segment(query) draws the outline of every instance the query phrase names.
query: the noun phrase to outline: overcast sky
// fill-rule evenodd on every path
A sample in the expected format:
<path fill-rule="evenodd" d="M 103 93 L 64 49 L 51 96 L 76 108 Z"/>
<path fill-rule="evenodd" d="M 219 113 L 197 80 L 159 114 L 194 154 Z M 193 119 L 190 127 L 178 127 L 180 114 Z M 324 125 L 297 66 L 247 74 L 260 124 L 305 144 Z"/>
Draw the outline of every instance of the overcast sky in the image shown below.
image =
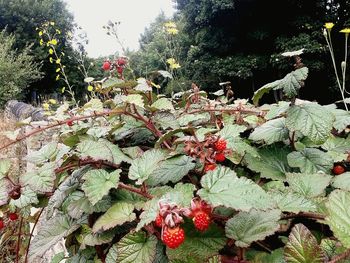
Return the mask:
<path fill-rule="evenodd" d="M 64 0 L 67 4 L 68 9 L 74 14 L 75 20 L 87 33 L 90 42 L 86 49 L 90 57 L 95 57 L 109 55 L 121 50 L 113 37 L 107 35 L 105 30 L 102 27 L 107 24 L 109 20 L 115 22 L 120 20 L 119 32 L 120 38 L 123 40 L 124 46 L 134 50 L 138 49 L 138 40 L 140 35 L 144 30 L 157 16 L 162 10 L 166 16 L 171 17 L 174 12 L 174 5 L 171 0 Z"/>

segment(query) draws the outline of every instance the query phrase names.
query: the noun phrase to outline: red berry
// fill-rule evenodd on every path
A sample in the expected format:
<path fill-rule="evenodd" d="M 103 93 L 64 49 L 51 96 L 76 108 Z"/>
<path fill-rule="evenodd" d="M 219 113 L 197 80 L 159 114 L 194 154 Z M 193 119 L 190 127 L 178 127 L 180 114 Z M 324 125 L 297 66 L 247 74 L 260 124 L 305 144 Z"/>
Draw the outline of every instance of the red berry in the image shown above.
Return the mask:
<path fill-rule="evenodd" d="M 8 216 L 8 218 L 12 221 L 14 221 L 18 219 L 18 215 L 15 213 L 10 213 Z"/>
<path fill-rule="evenodd" d="M 185 233 L 183 229 L 181 227 L 171 228 L 167 228 L 167 227 L 163 230 L 162 239 L 163 241 L 167 247 L 174 249 L 181 245 L 184 241 L 185 237 Z"/>
<path fill-rule="evenodd" d="M 333 169 L 333 173 L 336 175 L 337 175 L 341 174 L 345 172 L 345 168 L 341 165 L 335 165 Z"/>
<path fill-rule="evenodd" d="M 203 231 L 207 230 L 210 224 L 210 218 L 208 214 L 203 211 L 201 211 L 196 213 L 193 219 L 194 224 L 197 230 L 198 229 L 199 231 Z"/>
<path fill-rule="evenodd" d="M 109 61 L 105 61 L 103 64 L 102 69 L 106 71 L 109 70 L 110 70 L 111 64 Z"/>
<path fill-rule="evenodd" d="M 214 144 L 216 150 L 218 151 L 222 151 L 226 149 L 227 145 L 227 144 L 226 140 L 223 139 L 219 139 L 215 144 L 215 146 Z"/>
<path fill-rule="evenodd" d="M 206 164 L 204 170 L 205 172 L 212 171 L 216 169 L 216 164 L 212 163 L 214 164 L 208 163 L 210 164 Z"/>
<path fill-rule="evenodd" d="M 71 120 L 67 121 L 67 125 L 71 127 L 72 125 L 73 127 L 73 122 L 74 121 Z"/>
<path fill-rule="evenodd" d="M 117 63 L 119 66 L 123 66 L 127 64 L 127 62 L 126 58 L 121 57 L 117 59 Z"/>
<path fill-rule="evenodd" d="M 162 227 L 163 219 L 161 216 L 161 215 L 158 214 L 156 219 L 155 220 L 155 225 L 160 228 Z"/>
<path fill-rule="evenodd" d="M 123 73 L 123 68 L 121 67 L 117 67 L 117 71 L 120 75 L 121 74 Z"/>
<path fill-rule="evenodd" d="M 3 220 L 1 218 L 0 221 L 0 230 L 2 230 L 5 226 L 5 224 Z"/>
<path fill-rule="evenodd" d="M 224 154 L 222 153 L 217 153 L 215 156 L 216 161 L 221 162 L 225 161 L 226 158 Z"/>

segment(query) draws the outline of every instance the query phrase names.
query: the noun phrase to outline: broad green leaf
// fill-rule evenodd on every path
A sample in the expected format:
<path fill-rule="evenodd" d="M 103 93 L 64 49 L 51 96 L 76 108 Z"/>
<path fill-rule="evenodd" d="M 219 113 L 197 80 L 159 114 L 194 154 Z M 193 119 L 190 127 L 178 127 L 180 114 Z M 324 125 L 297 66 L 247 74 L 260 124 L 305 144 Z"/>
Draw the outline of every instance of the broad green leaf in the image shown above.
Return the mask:
<path fill-rule="evenodd" d="M 178 129 L 180 126 L 178 123 L 174 114 L 168 111 L 159 111 L 154 114 L 153 119 L 154 123 L 158 125 L 163 129 L 165 130 L 169 128 L 172 128 L 172 132 L 174 129 Z"/>
<path fill-rule="evenodd" d="M 24 208 L 32 203 L 33 205 L 39 203 L 36 192 L 35 192 L 31 189 L 29 187 L 25 187 L 21 189 L 21 195 L 19 199 L 15 200 L 11 199 L 10 204 L 20 209 Z"/>
<path fill-rule="evenodd" d="M 138 78 L 137 81 L 138 84 L 137 85 L 134 89 L 138 91 L 144 92 L 148 92 L 152 91 L 152 87 L 149 86 L 146 79 L 144 78 Z"/>
<path fill-rule="evenodd" d="M 126 102 L 131 104 L 135 104 L 135 105 L 140 107 L 142 108 L 144 107 L 144 103 L 142 95 L 138 94 L 131 94 L 126 96 Z"/>
<path fill-rule="evenodd" d="M 179 117 L 177 120 L 180 126 L 189 126 L 187 125 L 197 126 L 203 123 L 207 123 L 208 122 L 210 118 L 210 114 L 208 113 L 201 113 L 197 114 L 185 114 Z"/>
<path fill-rule="evenodd" d="M 337 109 L 335 109 L 331 111 L 335 116 L 335 121 L 333 125 L 335 129 L 339 132 L 341 132 L 349 125 L 350 121 L 350 112 L 343 110 Z"/>
<path fill-rule="evenodd" d="M 297 95 L 298 94 L 298 90 L 302 87 L 303 83 L 303 81 L 307 79 L 308 73 L 308 69 L 307 67 L 302 67 L 293 71 L 285 76 L 278 85 L 277 87 L 274 87 L 274 89 L 283 89 L 284 94 L 288 97 L 291 98 Z"/>
<path fill-rule="evenodd" d="M 117 262 L 118 253 L 117 248 L 117 244 L 114 244 L 109 250 L 107 255 L 106 258 L 106 262 L 104 263 L 113 263 Z"/>
<path fill-rule="evenodd" d="M 245 126 L 241 125 L 237 125 L 227 124 L 229 125 L 224 125 L 226 126 L 215 135 L 221 136 L 219 137 L 226 140 L 234 139 L 232 138 L 234 137 L 239 137 L 240 133 L 246 130 L 247 129 Z"/>
<path fill-rule="evenodd" d="M 196 188 L 193 184 L 187 183 L 188 184 L 179 183 L 177 184 L 176 184 L 174 188 L 168 191 L 168 192 L 161 196 L 160 200 L 166 200 L 166 199 L 179 205 L 179 206 L 186 207 L 190 206 L 191 201 L 193 197 L 193 192 L 194 192 Z"/>
<path fill-rule="evenodd" d="M 217 131 L 217 129 L 209 128 L 200 128 L 195 131 L 195 134 L 199 142 L 200 140 L 200 142 L 204 141 L 205 137 L 207 134 L 211 134 Z"/>
<path fill-rule="evenodd" d="M 343 190 L 350 191 L 350 172 L 345 172 L 345 173 L 338 175 L 334 177 L 333 177 L 332 181 L 332 185 L 334 188 L 338 188 Z"/>
<path fill-rule="evenodd" d="M 135 146 L 133 147 L 121 148 L 122 151 L 132 159 L 134 159 L 138 158 L 142 156 L 144 152 L 139 146 Z"/>
<path fill-rule="evenodd" d="M 239 137 L 235 137 L 227 140 L 228 144 L 227 143 L 227 148 L 232 149 L 233 153 L 232 155 L 228 155 L 227 158 L 228 159 L 237 164 L 240 163 L 243 157 L 248 154 L 254 157 L 258 157 L 259 155 L 257 149 L 249 144 L 244 140 Z"/>
<path fill-rule="evenodd" d="M 192 224 L 185 228 L 186 237 L 184 242 L 179 247 L 175 249 L 171 249 L 167 248 L 167 254 L 170 262 L 189 262 L 200 263 L 207 262 L 208 259 L 218 254 L 219 250 L 223 248 L 227 240 L 222 230 L 214 224 L 211 224 L 208 230 L 202 232 L 196 231 Z M 191 259 L 191 261 L 187 260 Z"/>
<path fill-rule="evenodd" d="M 105 231 L 107 232 L 98 233 L 94 233 L 90 232 L 86 235 L 84 237 L 81 244 L 82 248 L 85 248 L 85 246 L 93 246 L 100 245 L 108 243 L 110 243 L 115 235 L 116 234 L 112 231 Z"/>
<path fill-rule="evenodd" d="M 305 197 L 300 195 L 300 194 L 288 191 L 283 192 L 279 191 L 273 191 L 269 193 L 273 200 L 276 202 L 277 206 L 281 211 L 286 212 L 290 212 L 297 213 L 302 212 L 300 211 L 307 212 L 316 211 L 317 209 L 316 204 Z"/>
<path fill-rule="evenodd" d="M 301 224 L 296 224 L 293 228 L 289 236 L 289 240 L 285 248 L 284 253 L 285 259 L 287 263 L 321 263 L 325 262 L 325 257 L 323 252 L 321 248 L 318 244 L 316 238 L 312 234 L 305 226 Z"/>
<path fill-rule="evenodd" d="M 265 123 L 258 127 L 250 134 L 249 139 L 253 140 L 254 141 L 259 141 L 267 143 L 265 144 L 270 144 L 288 139 L 288 136 L 289 132 L 285 125 L 285 118 L 279 118 L 277 119 L 271 120 Z"/>
<path fill-rule="evenodd" d="M 118 202 L 113 205 L 108 209 L 106 213 L 99 217 L 93 226 L 93 232 L 105 231 L 114 227 L 118 225 L 120 225 L 128 221 L 133 221 L 136 217 L 134 213 L 133 212 L 134 206 L 131 204 L 123 202 Z"/>
<path fill-rule="evenodd" d="M 253 209 L 248 212 L 240 212 L 231 219 L 227 221 L 225 228 L 226 236 L 230 238 L 235 240 L 235 245 L 239 247 L 248 247 L 252 242 L 265 239 L 266 237 L 275 233 L 279 228 L 278 220 L 280 219 L 281 210 L 273 210 L 261 211 Z"/>
<path fill-rule="evenodd" d="M 327 154 L 335 161 L 333 162 L 339 162 L 346 159 L 347 157 L 347 153 L 346 153 L 350 148 L 350 137 L 346 138 L 334 137 L 336 136 L 331 135 L 324 144 L 321 145 L 322 149 L 327 150 Z"/>
<path fill-rule="evenodd" d="M 276 145 L 270 145 L 272 146 L 262 148 L 258 150 L 259 157 L 254 157 L 248 153 L 245 157 L 247 163 L 248 168 L 256 172 L 260 172 L 262 178 L 267 178 L 275 180 L 285 180 L 285 174 L 292 171 L 288 164 L 287 159 L 287 155 L 291 152 L 287 147 L 283 147 Z"/>
<path fill-rule="evenodd" d="M 306 148 L 300 152 L 294 151 L 287 155 L 288 162 L 291 167 L 295 167 L 299 168 L 302 173 L 316 173 L 320 171 L 327 173 L 329 173 L 333 165 L 333 161 L 331 157 L 330 157 L 324 152 L 318 149 L 312 148 Z"/>
<path fill-rule="evenodd" d="M 129 178 L 133 180 L 137 180 L 135 184 L 141 184 L 146 180 L 147 180 L 152 173 L 156 170 L 159 165 L 160 162 L 165 159 L 165 152 L 161 150 L 155 149 L 151 149 L 153 150 L 146 151 L 141 157 L 136 159 L 131 162 L 131 166 L 129 170 Z"/>
<path fill-rule="evenodd" d="M 155 220 L 159 212 L 159 203 L 160 199 L 158 198 L 153 198 L 153 199 L 145 203 L 143 207 L 143 211 L 140 216 L 140 221 L 137 226 L 136 228 L 136 232 L 137 231 L 141 230 L 141 228 Z"/>
<path fill-rule="evenodd" d="M 93 98 L 83 106 L 83 108 L 86 113 L 91 112 L 101 112 L 103 109 L 103 104 L 101 100 L 96 98 Z"/>
<path fill-rule="evenodd" d="M 84 213 L 91 213 L 93 212 L 92 205 L 88 199 L 82 191 L 75 191 L 69 195 L 64 201 L 62 205 L 62 211 L 66 213 L 71 217 L 75 219 L 77 219 L 81 218 Z"/>
<path fill-rule="evenodd" d="M 40 193 L 50 192 L 53 190 L 55 177 L 56 178 L 54 170 L 55 166 L 55 163 L 46 163 L 41 167 L 39 168 L 35 171 L 28 172 L 22 177 L 20 179 L 23 185 L 25 185 L 29 186 L 32 190 L 37 192 Z"/>
<path fill-rule="evenodd" d="M 334 190 L 329 196 L 328 202 L 326 202 L 326 206 L 328 211 L 328 216 L 326 217 L 326 221 L 329 226 L 333 232 L 335 237 L 340 240 L 343 245 L 347 248 L 350 248 L 350 216 L 349 212 L 350 196 L 350 192 L 345 191 L 341 190 Z"/>
<path fill-rule="evenodd" d="M 7 204 L 8 198 L 9 200 L 9 196 L 8 194 L 11 189 L 12 185 L 11 184 L 7 179 L 3 178 L 4 179 L 0 179 L 0 206 Z"/>
<path fill-rule="evenodd" d="M 315 143 L 320 144 L 324 143 L 330 135 L 331 130 L 333 126 L 334 116 L 331 112 L 324 107 L 314 103 L 306 103 L 299 105 L 294 105 L 289 108 L 287 112 L 286 125 L 289 130 L 294 131 L 299 131 L 310 139 Z"/>
<path fill-rule="evenodd" d="M 61 252 L 57 254 L 51 259 L 51 263 L 59 263 L 63 261 L 65 257 L 65 256 L 64 252 Z"/>
<path fill-rule="evenodd" d="M 145 232 L 140 231 L 135 233 L 130 233 L 123 237 L 117 244 L 117 259 L 116 263 L 133 263 L 137 262 L 148 263 L 153 263 L 156 255 L 157 238 L 153 235 L 147 237 Z"/>
<path fill-rule="evenodd" d="M 7 159 L 1 159 L 0 162 L 0 179 L 4 178 L 7 174 L 11 167 L 11 161 Z"/>
<path fill-rule="evenodd" d="M 345 252 L 346 250 L 347 249 L 342 246 L 341 246 L 340 242 L 336 240 L 332 240 L 328 238 L 324 239 L 323 238 L 320 245 L 324 252 L 325 253 L 327 262 L 329 261 L 334 257 L 339 255 Z M 350 263 L 350 259 L 345 259 L 339 262 L 343 263 Z"/>
<path fill-rule="evenodd" d="M 104 170 L 100 169 L 98 170 L 91 170 L 86 173 L 83 177 L 85 181 L 82 186 L 82 188 L 92 205 L 95 205 L 98 201 L 102 199 L 103 196 L 107 195 L 110 189 L 118 187 L 119 179 L 119 175 L 122 170 L 118 169 L 110 173 Z"/>
<path fill-rule="evenodd" d="M 151 263 L 169 263 L 169 261 L 166 254 L 164 252 L 164 246 L 163 242 L 159 241 L 158 242 L 156 248 L 156 255 L 154 261 Z"/>
<path fill-rule="evenodd" d="M 222 166 L 218 166 L 215 170 L 207 173 L 202 177 L 201 182 L 203 188 L 198 191 L 198 194 L 201 198 L 214 206 L 224 206 L 233 208 L 237 210 L 248 211 L 253 208 L 264 210 L 269 209 L 275 206 L 274 202 L 264 190 L 258 185 L 245 177 L 237 177 L 234 171 Z"/>
<path fill-rule="evenodd" d="M 38 233 L 33 239 L 30 245 L 29 256 L 29 262 L 32 262 L 35 257 L 42 257 L 46 251 L 50 249 L 62 239 L 72 233 L 80 227 L 80 224 L 78 224 L 66 215 L 57 215 L 50 220 L 49 220 L 44 224 L 40 228 Z"/>
<path fill-rule="evenodd" d="M 52 161 L 56 160 L 60 158 L 65 154 L 69 152 L 70 148 L 68 146 L 54 142 L 51 142 L 46 145 L 40 149 L 40 150 L 29 153 L 29 155 L 25 158 L 30 162 L 37 164 L 35 165 L 40 164 L 45 162 Z"/>
<path fill-rule="evenodd" d="M 127 156 L 120 150 L 118 146 L 106 140 L 101 139 L 98 141 L 86 140 L 78 144 L 77 149 L 80 154 L 82 158 L 90 158 L 88 157 L 98 160 L 106 160 L 111 162 L 115 164 L 120 164 L 122 161 L 129 162 L 132 160 Z"/>
<path fill-rule="evenodd" d="M 325 193 L 325 189 L 329 184 L 331 180 L 331 176 L 323 173 L 312 174 L 288 173 L 287 176 L 286 181 L 288 182 L 289 186 L 293 191 L 298 193 L 302 195 L 303 196 L 310 198 L 326 194 Z"/>
<path fill-rule="evenodd" d="M 107 89 L 107 88 L 111 88 L 117 85 L 118 84 L 120 84 L 124 82 L 124 81 L 119 78 L 115 77 L 113 77 L 108 79 L 102 84 L 102 88 Z"/>
<path fill-rule="evenodd" d="M 274 104 L 270 105 L 269 104 L 270 108 L 268 112 L 265 116 L 265 119 L 270 120 L 280 116 L 281 114 L 285 113 L 288 109 L 290 105 L 290 102 L 282 101 L 281 101 L 277 103 L 279 104 Z"/>
<path fill-rule="evenodd" d="M 182 156 L 177 156 L 160 162 L 154 171 L 151 173 L 146 181 L 147 185 L 151 186 L 155 186 L 161 184 L 165 184 L 169 182 L 175 183 L 181 180 L 191 170 L 195 167 L 195 163 L 194 163 L 192 158 L 184 155 L 180 155 Z"/>
<path fill-rule="evenodd" d="M 249 260 L 250 263 L 287 263 L 285 262 L 283 252 L 284 254 L 283 248 L 278 248 L 280 249 L 273 250 L 271 253 L 271 254 L 263 252 L 252 251 L 248 251 L 247 254 L 246 259 Z M 249 252 L 254 253 L 253 255 L 249 255 Z"/>
<path fill-rule="evenodd" d="M 258 105 L 259 101 L 266 92 L 267 94 L 271 90 L 276 87 L 280 84 L 281 80 L 278 80 L 271 83 L 269 83 L 260 88 L 256 91 L 255 91 L 252 99 L 254 104 L 254 105 Z"/>
<path fill-rule="evenodd" d="M 159 99 L 152 104 L 151 107 L 153 107 L 159 110 L 167 110 L 174 111 L 174 108 L 172 102 L 167 98 L 161 98 Z"/>

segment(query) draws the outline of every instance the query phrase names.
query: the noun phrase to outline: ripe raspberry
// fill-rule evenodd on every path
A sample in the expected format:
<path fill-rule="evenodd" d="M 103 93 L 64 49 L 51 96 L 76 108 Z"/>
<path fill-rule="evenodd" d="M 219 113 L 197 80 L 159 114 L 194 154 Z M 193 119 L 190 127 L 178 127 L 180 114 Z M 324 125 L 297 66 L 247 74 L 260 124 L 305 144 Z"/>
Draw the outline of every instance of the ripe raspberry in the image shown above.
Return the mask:
<path fill-rule="evenodd" d="M 161 216 L 161 215 L 158 214 L 156 219 L 155 220 L 155 225 L 160 228 L 162 227 L 163 219 Z"/>
<path fill-rule="evenodd" d="M 339 165 L 335 165 L 333 169 L 333 173 L 336 175 L 337 175 L 341 174 L 345 172 L 345 168 L 341 165 L 337 164 Z"/>
<path fill-rule="evenodd" d="M 106 71 L 109 70 L 110 70 L 111 64 L 109 61 L 105 61 L 103 64 L 102 69 Z"/>
<path fill-rule="evenodd" d="M 2 230 L 5 226 L 5 224 L 3 220 L 1 218 L 0 221 L 0 230 Z"/>
<path fill-rule="evenodd" d="M 216 161 L 221 162 L 225 161 L 226 158 L 224 154 L 222 153 L 217 153 L 215 156 Z"/>
<path fill-rule="evenodd" d="M 210 164 L 206 164 L 204 170 L 205 172 L 212 171 L 216 169 L 216 164 L 212 163 L 214 164 L 208 163 Z"/>
<path fill-rule="evenodd" d="M 175 227 L 177 228 L 166 228 L 163 230 L 162 239 L 166 246 L 167 246 L 170 248 L 174 249 L 181 245 L 184 241 L 185 237 L 185 234 L 183 229 L 179 227 Z"/>
<path fill-rule="evenodd" d="M 121 57 L 117 59 L 117 63 L 119 66 L 123 66 L 126 65 L 127 61 L 126 58 Z"/>
<path fill-rule="evenodd" d="M 200 211 L 196 213 L 193 219 L 194 224 L 197 230 L 198 229 L 199 231 L 203 231 L 207 230 L 210 224 L 210 218 L 208 214 L 202 211 Z"/>
<path fill-rule="evenodd" d="M 68 120 L 67 123 L 67 125 L 71 127 L 72 125 L 73 127 L 73 121 L 72 120 Z"/>
<path fill-rule="evenodd" d="M 14 221 L 18 219 L 18 215 L 15 213 L 10 213 L 8 216 L 8 218 L 12 221 Z"/>
<path fill-rule="evenodd" d="M 219 139 L 215 144 L 215 146 L 214 144 L 216 150 L 218 151 L 222 151 L 226 149 L 227 145 L 227 144 L 226 140 L 223 139 Z"/>
<path fill-rule="evenodd" d="M 123 68 L 121 67 L 117 67 L 117 71 L 120 75 L 121 74 L 123 73 Z"/>

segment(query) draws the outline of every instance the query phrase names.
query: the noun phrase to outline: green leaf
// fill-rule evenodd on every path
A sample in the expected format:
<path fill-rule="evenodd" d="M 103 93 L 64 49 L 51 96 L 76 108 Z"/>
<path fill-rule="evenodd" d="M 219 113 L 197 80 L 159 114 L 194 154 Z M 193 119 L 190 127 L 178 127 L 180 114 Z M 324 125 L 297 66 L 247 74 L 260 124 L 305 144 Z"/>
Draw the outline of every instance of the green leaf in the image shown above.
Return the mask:
<path fill-rule="evenodd" d="M 281 211 L 286 212 L 290 212 L 297 213 L 302 212 L 300 211 L 307 212 L 316 211 L 317 209 L 316 204 L 305 197 L 293 192 L 287 191 L 283 192 L 277 191 L 273 191 L 269 193 L 272 198 L 277 204 L 277 206 Z"/>
<path fill-rule="evenodd" d="M 291 98 L 297 95 L 298 94 L 298 90 L 302 87 L 303 83 L 303 81 L 307 79 L 308 73 L 308 69 L 307 67 L 302 67 L 293 71 L 285 76 L 278 85 L 278 86 L 273 89 L 283 89 L 284 94 L 288 97 Z"/>
<path fill-rule="evenodd" d="M 106 89 L 109 88 L 113 88 L 111 87 L 118 85 L 116 84 L 120 84 L 124 82 L 124 81 L 119 78 L 115 77 L 113 77 L 108 79 L 102 84 L 102 88 Z"/>
<path fill-rule="evenodd" d="M 63 144 L 59 144 L 55 142 L 51 142 L 46 145 L 39 150 L 38 151 L 34 151 L 28 154 L 29 155 L 25 158 L 30 162 L 32 162 L 36 164 L 36 165 L 50 161 L 52 161 L 60 159 L 65 154 L 69 152 L 70 149 L 71 148 Z"/>
<path fill-rule="evenodd" d="M 345 173 L 338 175 L 334 177 L 333 177 L 332 181 L 332 185 L 334 188 L 338 188 L 343 190 L 350 191 L 350 172 L 345 172 Z"/>
<path fill-rule="evenodd" d="M 155 113 L 153 117 L 154 123 L 158 125 L 163 129 L 166 130 L 164 129 L 172 128 L 171 132 L 172 131 L 175 129 L 177 129 L 180 127 L 178 123 L 174 114 L 168 111 L 159 111 Z"/>
<path fill-rule="evenodd" d="M 35 192 L 31 189 L 28 187 L 26 187 L 21 189 L 21 195 L 19 199 L 15 200 L 11 199 L 10 204 L 11 205 L 15 206 L 20 209 L 24 208 L 29 205 L 32 204 L 34 205 L 39 203 L 36 192 Z"/>
<path fill-rule="evenodd" d="M 290 102 L 283 101 L 279 101 L 278 104 L 273 104 L 268 106 L 270 106 L 268 113 L 265 115 L 265 119 L 270 120 L 280 116 L 287 111 L 290 105 Z"/>
<path fill-rule="evenodd" d="M 260 177 L 267 178 L 275 180 L 285 180 L 285 174 L 292 171 L 288 164 L 287 160 L 287 156 L 290 152 L 289 148 L 276 145 L 270 145 L 272 146 L 262 148 L 258 150 L 259 157 L 254 157 L 248 153 L 245 157 L 247 163 L 248 168 L 256 172 L 260 172 Z"/>
<path fill-rule="evenodd" d="M 328 262 L 334 257 L 345 252 L 346 250 L 347 249 L 342 246 L 341 246 L 340 242 L 336 240 L 332 240 L 328 238 L 324 239 L 323 238 L 320 245 L 323 250 L 325 253 L 327 262 Z M 345 263 L 349 263 L 350 261 L 350 259 L 345 259 L 341 261 L 338 262 Z"/>
<path fill-rule="evenodd" d="M 99 217 L 93 226 L 93 232 L 105 231 L 114 227 L 118 225 L 122 225 L 124 223 L 128 221 L 133 221 L 136 217 L 136 216 L 133 212 L 134 206 L 131 204 L 123 202 L 118 202 L 108 209 L 106 213 Z"/>
<path fill-rule="evenodd" d="M 226 126 L 215 135 L 221 136 L 219 137 L 226 140 L 234 139 L 232 138 L 236 137 L 239 137 L 240 133 L 246 130 L 247 129 L 245 126 L 241 125 L 237 125 L 227 124 L 229 125 L 224 125 Z"/>
<path fill-rule="evenodd" d="M 316 238 L 312 234 L 305 226 L 301 224 L 296 224 L 293 228 L 289 236 L 289 240 L 285 248 L 284 253 L 285 259 L 287 263 L 323 263 L 325 259 L 324 253 L 321 248 L 318 244 Z"/>
<path fill-rule="evenodd" d="M 98 160 L 106 160 L 111 162 L 115 164 L 119 164 L 123 161 L 127 162 L 131 162 L 131 159 L 127 156 L 120 150 L 118 146 L 106 140 L 101 139 L 98 141 L 86 140 L 78 144 L 77 149 L 80 154 L 82 158 L 90 158 L 88 157 Z"/>
<path fill-rule="evenodd" d="M 204 175 L 201 180 L 201 185 L 204 187 L 198 191 L 198 194 L 201 198 L 214 206 L 224 206 L 233 208 L 237 210 L 248 211 L 253 208 L 264 210 L 269 209 L 275 206 L 275 204 L 266 192 L 259 186 L 249 179 L 245 177 L 238 178 L 233 170 L 219 165 L 214 171 L 211 171 Z"/>
<path fill-rule="evenodd" d="M 51 259 L 51 263 L 59 263 L 63 260 L 65 259 L 65 255 L 64 252 L 61 252 L 57 254 Z"/>
<path fill-rule="evenodd" d="M 203 123 L 207 123 L 208 122 L 210 118 L 210 114 L 208 113 L 200 113 L 198 114 L 185 114 L 179 117 L 177 120 L 180 126 L 186 126 L 190 125 L 193 126 L 197 126 Z"/>
<path fill-rule="evenodd" d="M 328 212 L 328 216 L 326 217 L 326 221 L 329 226 L 333 232 L 335 237 L 340 240 L 343 245 L 347 248 L 350 248 L 350 216 L 349 211 L 350 197 L 350 193 L 342 190 L 335 190 L 330 194 L 327 203 L 326 201 L 326 205 Z"/>
<path fill-rule="evenodd" d="M 174 189 L 169 190 L 168 192 L 161 196 L 160 200 L 169 200 L 169 202 L 173 202 L 179 205 L 180 206 L 185 207 L 190 206 L 191 201 L 193 197 L 193 193 L 196 189 L 195 185 L 189 183 L 187 184 L 179 183 L 175 185 Z"/>
<path fill-rule="evenodd" d="M 281 80 L 278 80 L 271 83 L 269 83 L 260 88 L 256 91 L 254 93 L 252 100 L 254 105 L 258 105 L 259 101 L 265 93 L 267 93 L 274 88 L 278 86 L 281 82 Z"/>
<path fill-rule="evenodd" d="M 325 193 L 325 189 L 329 184 L 332 176 L 321 173 L 313 174 L 308 174 L 288 173 L 287 176 L 286 180 L 288 183 L 290 188 L 294 191 L 306 197 L 313 198 L 311 197 L 315 197 L 326 194 Z"/>
<path fill-rule="evenodd" d="M 157 168 L 151 173 L 146 181 L 147 185 L 151 186 L 155 186 L 161 184 L 165 184 L 169 182 L 175 183 L 181 180 L 191 170 L 195 167 L 195 163 L 194 163 L 192 158 L 184 155 L 180 155 L 182 156 L 177 156 L 166 160 L 159 163 Z"/>
<path fill-rule="evenodd" d="M 170 262 L 188 262 L 201 263 L 206 262 L 210 258 L 214 256 L 219 254 L 219 250 L 223 248 L 227 240 L 224 235 L 223 230 L 213 224 L 204 232 L 196 231 L 192 224 L 185 228 L 186 237 L 184 242 L 179 247 L 175 249 L 171 249 L 167 248 L 167 254 Z M 191 261 L 187 260 L 191 259 Z"/>
<path fill-rule="evenodd" d="M 118 253 L 117 248 L 117 244 L 114 244 L 109 250 L 107 255 L 106 258 L 105 263 L 113 263 L 117 262 Z"/>
<path fill-rule="evenodd" d="M 83 177 L 85 181 L 82 186 L 82 188 L 92 205 L 95 205 L 98 201 L 102 199 L 103 196 L 107 195 L 110 189 L 118 187 L 119 177 L 121 171 L 122 170 L 118 169 L 110 173 L 104 170 L 101 169 L 97 170 L 91 170 L 86 173 Z"/>
<path fill-rule="evenodd" d="M 100 245 L 108 243 L 110 243 L 115 235 L 116 234 L 112 231 L 106 231 L 108 232 L 98 233 L 92 233 L 90 232 L 86 235 L 84 237 L 82 241 L 81 248 L 85 248 L 85 246 L 93 246 Z M 90 228 L 89 230 L 91 231 Z"/>
<path fill-rule="evenodd" d="M 153 150 L 146 151 L 141 157 L 136 159 L 131 162 L 131 166 L 129 170 L 129 178 L 133 180 L 137 180 L 135 184 L 141 184 L 146 180 L 147 180 L 152 173 L 156 170 L 160 162 L 165 159 L 165 152 L 161 150 L 157 149 L 151 149 Z"/>
<path fill-rule="evenodd" d="M 261 211 L 253 209 L 248 212 L 240 212 L 231 219 L 227 221 L 225 228 L 226 236 L 230 238 L 235 240 L 235 245 L 239 247 L 248 247 L 252 242 L 265 239 L 266 237 L 271 235 L 275 233 L 279 228 L 278 220 L 280 219 L 281 210 L 273 210 Z"/>
<path fill-rule="evenodd" d="M 339 133 L 346 129 L 350 122 L 350 112 L 344 110 L 336 109 L 335 109 L 331 111 L 335 116 L 335 121 L 333 125 L 334 127 Z"/>
<path fill-rule="evenodd" d="M 22 185 L 26 185 L 29 186 L 32 190 L 40 193 L 51 192 L 53 189 L 54 185 L 54 181 L 56 177 L 54 170 L 55 166 L 55 163 L 45 163 L 44 165 L 35 171 L 29 172 L 27 172 L 24 176 L 20 178 Z"/>
<path fill-rule="evenodd" d="M 294 105 L 289 108 L 287 112 L 286 125 L 291 131 L 299 131 L 305 136 L 311 139 L 314 143 L 321 144 L 327 140 L 330 135 L 331 130 L 333 126 L 334 116 L 331 112 L 324 107 L 314 103 L 306 103 L 299 105 Z"/>
<path fill-rule="evenodd" d="M 278 248 L 280 249 L 273 250 L 271 253 L 271 254 L 263 252 L 250 251 L 251 253 L 255 253 L 251 256 L 250 257 L 249 252 L 248 250 L 247 256 L 247 260 L 252 263 L 287 263 L 285 262 L 283 252 L 284 254 L 283 248 Z"/>
<path fill-rule="evenodd" d="M 148 263 L 152 263 L 155 258 L 156 254 L 157 238 L 152 235 L 147 238 L 146 233 L 140 231 L 135 233 L 130 233 L 123 237 L 117 244 L 117 255 L 118 255 L 116 263 L 133 263 L 137 262 Z"/>
<path fill-rule="evenodd" d="M 334 137 L 336 136 L 331 135 L 324 144 L 320 145 L 322 149 L 327 150 L 327 154 L 335 161 L 333 162 L 339 162 L 346 159 L 347 155 L 347 153 L 346 153 L 350 147 L 350 137 L 346 138 Z"/>
<path fill-rule="evenodd" d="M 78 224 L 66 215 L 57 215 L 50 220 L 49 220 L 44 224 L 40 228 L 38 233 L 33 239 L 30 245 L 29 256 L 29 262 L 34 262 L 34 257 L 42 257 L 46 251 L 50 249 L 56 244 L 63 238 L 68 236 L 80 227 L 80 224 Z"/>
<path fill-rule="evenodd" d="M 7 159 L 1 159 L 0 162 L 0 179 L 4 178 L 7 174 L 11 167 L 11 161 Z"/>
<path fill-rule="evenodd" d="M 327 173 L 329 173 L 333 165 L 333 161 L 331 157 L 330 157 L 324 152 L 318 149 L 310 148 L 306 148 L 299 152 L 295 151 L 290 153 L 287 157 L 289 165 L 292 167 L 298 167 L 302 173 L 316 173 L 320 171 Z"/>
<path fill-rule="evenodd" d="M 159 99 L 152 104 L 151 107 L 153 107 L 159 110 L 167 110 L 174 111 L 174 108 L 172 102 L 167 98 L 161 98 Z"/>
<path fill-rule="evenodd" d="M 126 96 L 126 102 L 132 104 L 133 104 L 142 108 L 144 107 L 144 103 L 142 95 L 138 94 L 131 94 Z"/>
<path fill-rule="evenodd" d="M 141 230 L 141 228 L 155 220 L 159 212 L 159 206 L 158 204 L 160 200 L 161 199 L 155 198 L 145 203 L 143 207 L 143 211 L 140 216 L 140 221 L 137 226 L 136 228 L 136 232 L 137 231 Z"/>
<path fill-rule="evenodd" d="M 285 118 L 277 118 L 279 119 L 274 119 L 265 123 L 258 127 L 250 134 L 249 139 L 253 140 L 254 141 L 261 141 L 267 143 L 265 144 L 270 144 L 288 139 L 289 130 L 286 128 L 285 123 Z"/>

